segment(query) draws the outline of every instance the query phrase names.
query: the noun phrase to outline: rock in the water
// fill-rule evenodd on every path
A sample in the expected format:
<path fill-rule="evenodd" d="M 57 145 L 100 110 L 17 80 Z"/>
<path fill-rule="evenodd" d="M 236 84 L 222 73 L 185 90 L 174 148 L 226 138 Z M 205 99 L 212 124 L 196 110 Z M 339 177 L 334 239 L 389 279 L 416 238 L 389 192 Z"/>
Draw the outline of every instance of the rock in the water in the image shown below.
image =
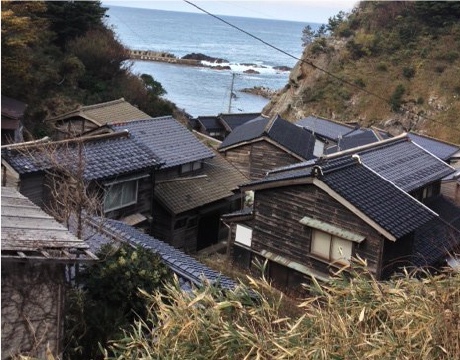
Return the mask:
<path fill-rule="evenodd" d="M 274 70 L 283 71 L 290 71 L 293 69 L 287 66 L 276 66 L 272 68 L 276 69 Z"/>
<path fill-rule="evenodd" d="M 182 57 L 182 59 L 189 59 L 201 61 L 206 61 L 216 63 L 228 63 L 228 61 L 224 59 L 216 58 L 200 53 L 190 53 L 192 54 L 188 54 Z"/>
<path fill-rule="evenodd" d="M 249 74 L 259 74 L 261 73 L 253 69 L 247 69 L 249 70 L 245 70 L 244 73 Z"/>
<path fill-rule="evenodd" d="M 231 70 L 231 67 L 229 66 L 225 66 L 217 65 L 219 66 L 214 66 L 210 67 L 211 69 L 218 70 Z"/>

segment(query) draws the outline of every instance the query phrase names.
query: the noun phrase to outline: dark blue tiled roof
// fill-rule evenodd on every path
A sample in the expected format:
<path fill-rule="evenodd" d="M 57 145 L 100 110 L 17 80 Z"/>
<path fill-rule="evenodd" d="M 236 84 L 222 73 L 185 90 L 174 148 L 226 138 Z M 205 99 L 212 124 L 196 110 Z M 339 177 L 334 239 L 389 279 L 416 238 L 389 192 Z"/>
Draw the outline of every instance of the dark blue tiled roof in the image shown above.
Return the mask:
<path fill-rule="evenodd" d="M 231 133 L 226 137 L 218 149 L 223 149 L 227 147 L 248 141 L 255 139 L 263 135 L 266 127 L 270 120 L 263 117 L 259 117 L 248 122 L 243 125 L 238 127 Z"/>
<path fill-rule="evenodd" d="M 340 139 L 339 139 L 336 151 L 342 151 L 373 143 L 379 141 L 379 139 L 376 135 L 373 130 L 369 129 L 360 128 L 352 131 L 344 136 Z"/>
<path fill-rule="evenodd" d="M 231 133 L 227 137 L 220 146 L 220 150 L 231 146 L 261 137 L 266 136 L 295 154 L 305 159 L 310 159 L 314 157 L 313 154 L 315 138 L 312 134 L 277 116 L 276 118 L 271 120 L 261 117 L 250 121 L 238 127 Z"/>
<path fill-rule="evenodd" d="M 202 143 L 189 131 L 176 120 L 168 116 L 144 120 L 132 121 L 125 124 L 119 124 L 113 127 L 117 131 L 127 129 L 131 135 L 137 142 L 142 144 L 164 164 L 162 168 L 166 168 L 213 157 L 213 152 Z"/>
<path fill-rule="evenodd" d="M 439 158 L 443 160 L 447 160 L 455 153 L 460 150 L 460 147 L 455 145 L 446 143 L 435 139 L 413 133 L 409 133 L 408 135 L 411 140 L 431 153 Z"/>
<path fill-rule="evenodd" d="M 406 137 L 401 139 L 381 144 L 377 144 L 369 149 L 363 150 L 358 152 L 362 162 L 386 179 L 408 192 L 424 186 L 432 182 L 439 180 L 455 171 L 455 170 L 442 161 L 441 161 L 410 141 Z"/>
<path fill-rule="evenodd" d="M 320 118 L 313 116 L 307 116 L 309 117 L 300 120 L 296 122 L 296 125 L 303 127 L 315 134 L 330 140 L 337 141 L 339 137 L 344 135 L 355 127 L 349 125 L 343 124 L 330 120 Z"/>
<path fill-rule="evenodd" d="M 435 218 L 428 222 L 418 229 L 416 231 L 414 235 L 413 255 L 411 258 L 411 262 L 416 266 L 432 266 L 442 262 L 447 258 L 449 252 L 456 249 L 458 252 L 458 247 L 460 244 L 460 232 L 447 224 L 441 218 Z"/>
<path fill-rule="evenodd" d="M 259 113 L 244 113 L 240 114 L 221 114 L 220 113 L 219 118 L 226 123 L 229 128 L 233 130 L 237 127 L 249 121 L 261 116 L 261 114 Z"/>
<path fill-rule="evenodd" d="M 218 284 L 225 289 L 233 289 L 237 286 L 234 281 L 213 270 L 202 264 L 190 256 L 171 246 L 161 241 L 143 233 L 133 227 L 116 220 L 105 219 L 103 224 L 104 228 L 116 235 L 118 239 L 149 249 L 158 254 L 167 266 L 180 277 L 184 278 L 196 285 L 201 285 L 205 279 L 214 284 Z"/>
<path fill-rule="evenodd" d="M 220 131 L 225 130 L 223 126 L 220 122 L 217 116 L 199 116 L 197 119 L 205 128 L 208 131 Z"/>
<path fill-rule="evenodd" d="M 145 147 L 141 144 L 137 143 L 131 136 L 121 136 L 116 138 L 112 137 L 83 142 L 84 180 L 99 180 L 125 174 L 132 172 L 139 171 L 159 165 L 159 160 Z M 59 162 L 60 166 L 78 167 L 78 147 L 70 143 L 67 145 L 60 145 L 53 154 L 53 161 L 51 159 L 50 154 L 46 147 L 41 147 L 42 151 L 32 150 L 27 153 L 22 151 L 8 150 L 2 151 L 2 157 L 21 175 L 43 171 L 53 167 L 53 162 Z"/>
<path fill-rule="evenodd" d="M 399 238 L 413 231 L 437 216 L 422 204 L 408 194 L 402 191 L 363 165 L 356 164 L 354 165 L 345 167 L 338 170 L 333 170 L 325 173 L 321 180 L 326 183 L 329 187 L 339 194 L 372 219 L 395 237 Z"/>

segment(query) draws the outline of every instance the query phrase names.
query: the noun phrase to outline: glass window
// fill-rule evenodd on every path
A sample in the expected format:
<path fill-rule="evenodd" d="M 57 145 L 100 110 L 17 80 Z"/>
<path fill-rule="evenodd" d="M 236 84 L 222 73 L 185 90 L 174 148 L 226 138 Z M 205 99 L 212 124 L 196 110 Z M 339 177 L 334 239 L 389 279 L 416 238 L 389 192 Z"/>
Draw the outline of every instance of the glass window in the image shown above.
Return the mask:
<path fill-rule="evenodd" d="M 352 254 L 352 244 L 350 241 L 343 239 L 339 237 L 333 236 L 332 239 L 331 260 L 334 261 L 341 263 L 348 264 Z"/>
<path fill-rule="evenodd" d="M 130 205 L 137 203 L 137 187 L 138 183 L 137 180 L 115 184 L 111 185 L 107 190 L 104 200 L 104 211 L 106 212 L 124 207 Z"/>
<path fill-rule="evenodd" d="M 181 167 L 181 173 L 185 173 L 201 169 L 203 165 L 201 161 L 196 161 L 196 162 L 184 164 Z"/>
<path fill-rule="evenodd" d="M 331 235 L 318 230 L 313 230 L 312 238 L 311 251 L 312 254 L 317 255 L 325 259 L 329 260 L 330 258 Z"/>
<path fill-rule="evenodd" d="M 350 259 L 352 255 L 352 242 L 348 240 L 329 234 L 319 230 L 314 229 L 312 233 L 311 254 L 318 256 L 328 261 L 340 263 L 344 264 L 348 264 Z"/>

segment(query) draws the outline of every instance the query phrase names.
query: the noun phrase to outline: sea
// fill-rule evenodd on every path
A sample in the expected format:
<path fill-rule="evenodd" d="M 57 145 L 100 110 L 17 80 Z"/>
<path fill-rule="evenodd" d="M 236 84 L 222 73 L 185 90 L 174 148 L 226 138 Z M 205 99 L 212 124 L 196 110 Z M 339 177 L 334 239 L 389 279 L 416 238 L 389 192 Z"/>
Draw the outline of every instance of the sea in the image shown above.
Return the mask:
<path fill-rule="evenodd" d="M 231 70 L 219 70 L 203 67 L 196 67 L 144 61 L 133 61 L 131 69 L 136 74 L 149 74 L 162 84 L 168 94 L 163 96 L 193 116 L 216 115 L 220 113 L 235 113 L 260 112 L 269 101 L 265 98 L 240 91 L 244 89 L 260 86 L 275 90 L 283 87 L 288 83 L 289 71 L 278 71 L 273 67 L 282 66 L 294 67 L 297 60 L 266 45 L 206 14 L 202 14 L 112 6 L 108 6 L 106 24 L 112 27 L 121 42 L 129 49 L 160 51 L 171 53 L 178 57 L 193 53 L 200 53 L 217 58 L 226 59 L 228 63 L 219 64 L 230 66 Z M 266 19 L 226 16 L 220 16 L 226 21 L 279 48 L 297 58 L 301 56 L 303 50 L 301 38 L 303 28 L 307 25 L 317 28 L 318 24 Z M 243 72 L 251 68 L 260 74 L 248 74 Z"/>

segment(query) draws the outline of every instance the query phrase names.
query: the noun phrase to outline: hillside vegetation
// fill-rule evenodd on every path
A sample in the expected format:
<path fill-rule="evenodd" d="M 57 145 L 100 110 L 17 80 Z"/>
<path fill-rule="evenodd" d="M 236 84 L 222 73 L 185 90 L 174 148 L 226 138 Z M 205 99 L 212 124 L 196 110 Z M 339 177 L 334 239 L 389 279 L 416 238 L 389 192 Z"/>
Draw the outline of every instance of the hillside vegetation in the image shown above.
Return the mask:
<path fill-rule="evenodd" d="M 344 121 L 357 121 L 364 126 L 373 125 L 384 127 L 395 134 L 402 131 L 413 130 L 421 131 L 433 136 L 459 143 L 460 139 L 460 8 L 460 2 L 361 2 L 351 14 L 339 14 L 329 20 L 327 35 L 323 32 L 316 35 L 305 49 L 302 58 L 352 84 L 348 85 L 305 63 L 299 62 L 291 72 L 289 82 L 272 100 L 262 112 L 271 115 L 278 114 L 293 120 L 313 114 Z M 375 93 L 378 97 L 369 94 L 359 89 Z"/>
<path fill-rule="evenodd" d="M 313 284 L 309 289 L 312 296 L 300 305 L 302 310 L 300 315 L 286 315 L 280 311 L 282 297 L 268 300 L 264 294 L 270 292 L 270 286 L 264 281 L 252 280 L 252 291 L 243 286 L 225 295 L 210 286 L 186 294 L 171 285 L 167 287 L 166 293 L 153 295 L 145 294 L 150 300 L 148 317 L 141 320 L 121 339 L 112 343 L 110 350 L 106 354 L 106 359 L 114 360 L 137 359 L 229 359 L 376 359 L 425 359 L 452 360 L 460 358 L 460 277 L 458 273 L 447 273 L 437 276 L 419 273 L 422 279 L 406 274 L 387 282 L 378 282 L 360 267 L 349 281 L 339 275 L 328 285 Z"/>
<path fill-rule="evenodd" d="M 2 1 L 1 12 L 1 44 L 2 94 L 27 103 L 28 109 L 25 115 L 26 127 L 36 136 L 42 136 L 46 130 L 42 123 L 43 119 L 76 109 L 78 105 L 88 105 L 117 99 L 122 97 L 151 116 L 171 115 L 175 108 L 173 104 L 161 98 L 165 90 L 150 76 L 139 77 L 131 72 L 128 52 L 116 37 L 113 31 L 105 26 L 104 20 L 107 8 L 102 7 L 100 1 Z"/>

